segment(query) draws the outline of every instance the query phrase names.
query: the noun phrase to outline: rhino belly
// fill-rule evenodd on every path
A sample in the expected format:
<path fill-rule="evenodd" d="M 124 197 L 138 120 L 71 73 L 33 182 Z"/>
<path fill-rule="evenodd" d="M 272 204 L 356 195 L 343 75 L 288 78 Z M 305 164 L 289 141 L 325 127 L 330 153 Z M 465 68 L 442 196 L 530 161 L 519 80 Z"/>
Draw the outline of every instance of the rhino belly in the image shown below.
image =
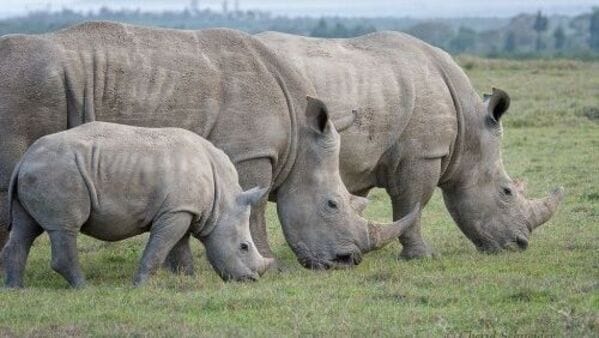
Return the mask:
<path fill-rule="evenodd" d="M 93 212 L 88 221 L 81 227 L 81 232 L 91 237 L 105 241 L 120 241 L 140 234 L 148 231 L 150 227 L 148 223 L 142 219 L 136 219 L 132 217 L 121 217 L 114 215 L 98 214 L 97 212 Z"/>

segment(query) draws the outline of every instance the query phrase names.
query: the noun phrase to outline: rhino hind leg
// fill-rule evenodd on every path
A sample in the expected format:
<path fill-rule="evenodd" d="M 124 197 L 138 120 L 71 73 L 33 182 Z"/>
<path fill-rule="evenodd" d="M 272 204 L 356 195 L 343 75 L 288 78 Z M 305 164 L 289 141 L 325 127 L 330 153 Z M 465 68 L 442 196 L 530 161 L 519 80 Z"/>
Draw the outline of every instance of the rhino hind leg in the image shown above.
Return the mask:
<path fill-rule="evenodd" d="M 148 242 L 143 252 L 139 267 L 134 279 L 134 284 L 137 286 L 144 284 L 150 276 L 153 273 L 163 264 L 168 254 L 175 245 L 188 233 L 192 218 L 191 214 L 184 212 L 179 212 L 175 213 L 166 213 L 160 216 L 152 225 Z"/>
<path fill-rule="evenodd" d="M 0 252 L 6 243 L 7 243 L 9 235 L 8 228 L 8 214 L 7 205 L 8 198 L 6 190 L 0 190 Z M 0 269 L 3 265 L 2 260 L 0 262 Z"/>
<path fill-rule="evenodd" d="M 31 216 L 24 210 L 18 201 L 13 201 L 13 224 L 10 237 L 2 253 L 2 259 L 6 274 L 5 285 L 10 288 L 19 288 L 23 287 L 23 276 L 26 263 L 30 249 L 33 243 L 38 236 L 43 233 L 43 230 Z"/>
<path fill-rule="evenodd" d="M 52 269 L 62 275 L 69 283 L 74 288 L 82 288 L 85 284 L 85 279 L 80 267 L 78 256 L 77 243 L 77 236 L 78 234 L 71 231 L 57 230 L 52 230 L 48 232 L 51 244 L 51 265 Z"/>
<path fill-rule="evenodd" d="M 393 209 L 393 217 L 394 221 L 400 219 L 408 214 L 416 203 L 420 202 L 421 208 L 425 206 L 430 199 L 439 180 L 441 163 L 440 159 L 412 159 L 409 161 L 403 161 L 402 165 L 398 166 L 397 172 L 390 179 L 392 183 L 388 186 L 395 187 L 394 189 L 386 188 L 391 198 Z M 399 238 L 403 248 L 399 258 L 406 259 L 411 259 L 429 257 L 433 257 L 433 251 L 423 238 L 421 232 L 420 215 L 417 222 L 419 222 Z"/>
<path fill-rule="evenodd" d="M 190 234 L 188 233 L 175 244 L 175 245 L 168 255 L 164 263 L 164 267 L 168 269 L 174 273 L 182 273 L 189 276 L 193 276 L 194 274 L 193 257 L 190 245 Z"/>

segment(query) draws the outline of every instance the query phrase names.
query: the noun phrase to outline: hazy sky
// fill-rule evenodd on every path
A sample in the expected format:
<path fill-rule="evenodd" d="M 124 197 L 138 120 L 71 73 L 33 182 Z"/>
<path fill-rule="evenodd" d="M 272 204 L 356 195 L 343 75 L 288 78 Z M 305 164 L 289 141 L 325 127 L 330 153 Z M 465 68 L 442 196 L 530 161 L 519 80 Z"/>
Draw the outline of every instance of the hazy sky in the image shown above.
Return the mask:
<path fill-rule="evenodd" d="M 238 0 L 241 9 L 248 9 L 253 8 L 270 11 L 276 14 L 317 16 L 326 15 L 355 16 L 401 16 L 424 17 L 454 17 L 475 16 L 484 17 L 495 16 L 506 17 L 522 12 L 534 12 L 539 9 L 548 14 L 563 14 L 574 15 L 590 11 L 591 6 L 599 6 L 599 0 L 453 0 L 296 0 Z M 174 0 L 170 1 L 158 0 L 77 0 L 0 0 L 0 17 L 5 17 L 23 14 L 30 10 L 48 9 L 57 10 L 64 8 L 70 8 L 76 10 L 96 10 L 101 7 L 140 9 L 149 11 L 170 10 L 180 10 L 189 5 L 190 0 Z M 198 0 L 200 8 L 209 8 L 217 10 L 222 9 L 222 0 Z M 235 0 L 228 0 L 230 9 L 234 7 Z"/>

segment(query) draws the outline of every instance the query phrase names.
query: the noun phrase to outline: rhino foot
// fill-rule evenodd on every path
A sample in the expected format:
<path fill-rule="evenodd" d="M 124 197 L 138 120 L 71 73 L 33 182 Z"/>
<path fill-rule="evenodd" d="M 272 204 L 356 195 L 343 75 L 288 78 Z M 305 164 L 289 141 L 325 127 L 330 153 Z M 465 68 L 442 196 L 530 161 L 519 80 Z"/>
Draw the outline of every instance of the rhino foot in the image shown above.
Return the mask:
<path fill-rule="evenodd" d="M 172 273 L 177 274 L 182 274 L 188 276 L 194 276 L 195 274 L 193 263 L 189 262 L 187 263 L 183 263 L 171 260 L 169 261 L 165 261 L 164 266 L 164 267 Z"/>
<path fill-rule="evenodd" d="M 193 256 L 191 250 L 189 240 L 189 234 L 187 234 L 173 247 L 164 262 L 163 267 L 167 269 L 173 273 L 181 273 L 188 276 L 194 276 L 194 271 Z"/>
<path fill-rule="evenodd" d="M 435 252 L 431 249 L 429 245 L 425 243 L 421 243 L 420 245 L 404 246 L 400 255 L 399 258 L 404 260 L 408 260 L 426 258 L 432 258 L 437 256 Z"/>

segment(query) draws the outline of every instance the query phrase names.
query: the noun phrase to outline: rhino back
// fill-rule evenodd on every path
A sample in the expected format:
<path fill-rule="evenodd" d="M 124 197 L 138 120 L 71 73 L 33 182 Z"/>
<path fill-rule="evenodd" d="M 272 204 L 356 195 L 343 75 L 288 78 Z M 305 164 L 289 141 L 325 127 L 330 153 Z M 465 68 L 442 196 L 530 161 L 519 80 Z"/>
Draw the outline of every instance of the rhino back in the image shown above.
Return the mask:
<path fill-rule="evenodd" d="M 378 185 L 376 171 L 382 161 L 386 160 L 389 153 L 395 152 L 399 147 L 405 156 L 437 157 L 448 153 L 457 131 L 457 120 L 452 96 L 446 82 L 447 73 L 459 83 L 468 82 L 459 68 L 446 53 L 406 34 L 394 32 L 381 32 L 350 39 L 328 39 L 310 38 L 271 32 L 256 35 L 266 45 L 276 50 L 278 54 L 290 58 L 306 79 L 315 86 L 317 94 L 328 106 L 333 114 L 357 108 L 358 113 L 354 126 L 341 133 L 342 142 L 340 159 L 343 179 L 351 191 L 358 191 Z"/>

